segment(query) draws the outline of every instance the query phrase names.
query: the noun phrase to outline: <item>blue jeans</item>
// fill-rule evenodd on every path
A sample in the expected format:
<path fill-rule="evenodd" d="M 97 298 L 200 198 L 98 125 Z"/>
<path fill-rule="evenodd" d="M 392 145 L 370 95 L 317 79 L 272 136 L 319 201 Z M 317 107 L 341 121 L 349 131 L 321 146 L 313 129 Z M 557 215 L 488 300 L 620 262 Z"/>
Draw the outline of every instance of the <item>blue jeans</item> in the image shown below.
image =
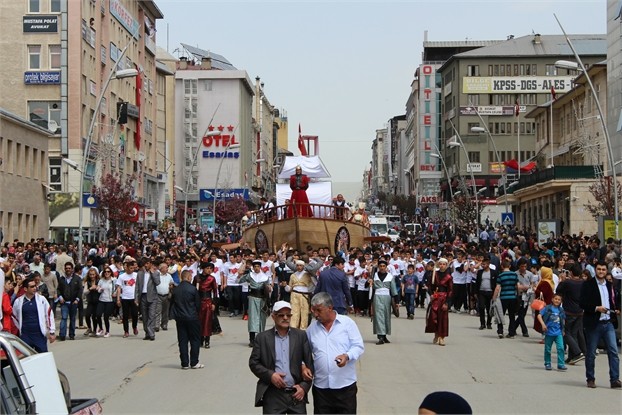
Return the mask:
<path fill-rule="evenodd" d="M 415 304 L 414 306 L 415 300 L 415 292 L 407 292 L 404 294 L 404 298 L 407 308 L 407 314 L 410 315 L 414 315 L 415 313 Z"/>
<path fill-rule="evenodd" d="M 65 337 L 67 330 L 67 318 L 69 317 L 69 337 L 75 337 L 75 320 L 77 312 L 77 304 L 71 302 L 66 302 L 61 305 L 61 312 L 60 333 L 60 337 Z"/>
<path fill-rule="evenodd" d="M 598 343 L 601 338 L 604 340 L 607 350 L 609 369 L 610 383 L 619 379 L 619 359 L 617 347 L 615 330 L 613 326 L 610 322 L 604 323 L 599 322 L 596 327 L 589 329 L 585 328 L 586 342 L 587 351 L 585 363 L 587 380 L 595 380 L 595 354 Z"/>
<path fill-rule="evenodd" d="M 565 366 L 565 357 L 564 348 L 563 337 L 561 334 L 556 336 L 545 335 L 544 358 L 544 362 L 545 366 L 551 366 L 551 354 L 552 344 L 555 343 L 557 352 L 557 367 L 559 368 Z"/>

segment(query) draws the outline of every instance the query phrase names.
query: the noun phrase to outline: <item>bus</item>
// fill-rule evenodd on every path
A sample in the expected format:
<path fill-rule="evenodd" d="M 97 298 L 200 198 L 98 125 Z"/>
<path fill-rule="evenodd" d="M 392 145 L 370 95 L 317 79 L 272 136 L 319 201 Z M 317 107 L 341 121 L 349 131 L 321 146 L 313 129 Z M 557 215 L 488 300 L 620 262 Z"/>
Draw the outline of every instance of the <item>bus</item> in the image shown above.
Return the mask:
<path fill-rule="evenodd" d="M 388 228 L 389 230 L 388 222 L 386 217 L 370 216 L 369 219 L 369 223 L 371 234 L 371 236 L 388 236 Z"/>

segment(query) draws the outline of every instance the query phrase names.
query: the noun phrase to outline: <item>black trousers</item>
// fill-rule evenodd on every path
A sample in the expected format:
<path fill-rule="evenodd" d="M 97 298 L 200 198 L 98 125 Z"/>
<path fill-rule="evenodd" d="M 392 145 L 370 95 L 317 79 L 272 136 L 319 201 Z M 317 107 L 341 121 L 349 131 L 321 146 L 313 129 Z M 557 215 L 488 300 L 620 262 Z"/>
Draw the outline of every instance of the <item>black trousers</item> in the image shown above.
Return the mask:
<path fill-rule="evenodd" d="M 305 401 L 296 401 L 292 398 L 292 394 L 284 391 L 273 386 L 270 386 L 263 395 L 263 414 L 307 414 Z"/>
<path fill-rule="evenodd" d="M 200 324 L 198 320 L 191 320 L 191 321 L 176 319 L 177 335 L 180 357 L 182 367 L 194 366 L 199 363 L 199 354 L 201 343 L 200 328 Z M 188 345 L 190 345 L 190 353 L 188 353 Z"/>
<path fill-rule="evenodd" d="M 528 329 L 526 325 L 525 319 L 527 311 L 527 307 L 524 306 L 524 302 L 521 300 L 516 300 L 518 301 L 517 312 L 517 319 L 516 317 L 514 332 L 516 332 L 518 328 L 519 327 L 520 327 L 523 335 L 528 334 Z"/>
<path fill-rule="evenodd" d="M 516 327 L 515 320 L 517 304 L 518 304 L 517 299 L 501 299 L 502 308 L 504 315 L 507 311 L 509 318 L 508 335 L 512 336 L 516 336 Z M 497 324 L 497 334 L 503 334 L 503 324 Z"/>
<path fill-rule="evenodd" d="M 121 300 L 123 319 L 123 326 L 124 332 L 129 332 L 129 320 L 131 316 L 132 321 L 132 325 L 133 329 L 137 329 L 138 325 L 138 307 L 134 300 L 123 299 Z"/>
<path fill-rule="evenodd" d="M 228 302 L 229 308 L 229 312 L 233 312 L 237 314 L 241 311 L 241 302 L 242 286 L 227 286 L 225 290 L 226 290 L 229 298 Z"/>
<path fill-rule="evenodd" d="M 357 393 L 357 386 L 356 382 L 351 385 L 340 389 L 321 389 L 314 386 L 312 387 L 314 410 L 314 414 L 356 414 L 357 408 L 357 401 L 356 397 Z"/>
<path fill-rule="evenodd" d="M 110 333 L 110 322 L 109 320 L 114 310 L 114 302 L 104 302 L 100 301 L 97 306 L 96 317 L 96 327 L 99 327 L 99 329 L 102 329 L 102 315 L 103 317 L 103 322 L 105 326 L 105 332 Z"/>
<path fill-rule="evenodd" d="M 491 301 L 493 292 L 491 291 L 479 291 L 478 298 L 478 308 L 480 323 L 480 327 L 485 325 L 490 326 L 492 322 L 492 316 L 490 312 Z M 484 318 L 487 313 L 487 319 Z"/>
<path fill-rule="evenodd" d="M 455 309 L 457 311 L 461 310 L 463 304 L 467 310 L 468 309 L 467 296 L 467 284 L 453 284 L 453 296 L 451 299 L 451 304 Z"/>

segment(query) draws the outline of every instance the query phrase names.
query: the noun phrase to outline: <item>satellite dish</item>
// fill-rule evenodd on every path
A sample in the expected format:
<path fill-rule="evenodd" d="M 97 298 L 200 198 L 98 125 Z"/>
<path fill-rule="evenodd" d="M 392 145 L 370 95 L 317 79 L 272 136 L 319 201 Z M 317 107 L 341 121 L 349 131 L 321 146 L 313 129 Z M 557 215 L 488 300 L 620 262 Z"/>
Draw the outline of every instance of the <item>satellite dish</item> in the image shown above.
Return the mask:
<path fill-rule="evenodd" d="M 48 130 L 52 132 L 53 133 L 55 133 L 59 127 L 58 123 L 54 120 L 49 120 L 48 123 Z"/>

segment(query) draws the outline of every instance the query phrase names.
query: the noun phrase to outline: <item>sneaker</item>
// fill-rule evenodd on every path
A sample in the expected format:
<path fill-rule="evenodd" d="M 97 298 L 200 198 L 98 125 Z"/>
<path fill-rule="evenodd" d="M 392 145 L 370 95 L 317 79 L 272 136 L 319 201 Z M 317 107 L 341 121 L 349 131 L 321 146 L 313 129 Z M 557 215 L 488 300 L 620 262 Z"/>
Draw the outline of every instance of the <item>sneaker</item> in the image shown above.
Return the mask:
<path fill-rule="evenodd" d="M 234 313 L 230 313 L 229 316 L 231 318 L 235 317 L 235 314 Z"/>
<path fill-rule="evenodd" d="M 248 320 L 248 315 L 245 314 L 243 318 L 243 320 L 246 320 L 244 321 Z"/>
<path fill-rule="evenodd" d="M 550 364 L 546 364 L 545 366 L 545 370 L 550 371 L 552 370 L 552 366 Z"/>
<path fill-rule="evenodd" d="M 181 366 L 181 369 L 183 370 L 187 370 L 191 367 L 187 366 Z"/>
<path fill-rule="evenodd" d="M 528 333 L 523 333 L 522 336 L 526 338 L 529 338 L 530 337 Z"/>
<path fill-rule="evenodd" d="M 191 369 L 201 369 L 205 367 L 203 364 L 197 363 L 196 365 L 192 366 L 191 365 Z"/>
<path fill-rule="evenodd" d="M 104 331 L 103 330 L 99 330 L 98 332 L 97 330 L 96 337 L 100 337 L 104 335 Z"/>
<path fill-rule="evenodd" d="M 501 339 L 505 338 L 504 337 L 503 334 L 498 334 L 498 338 Z"/>
<path fill-rule="evenodd" d="M 489 330 L 492 330 L 492 326 L 493 325 L 489 324 L 485 327 Z"/>
<path fill-rule="evenodd" d="M 138 329 L 136 328 L 134 328 L 133 331 L 134 335 L 138 335 L 139 333 Z"/>
<path fill-rule="evenodd" d="M 580 354 L 569 359 L 567 363 L 571 365 L 573 365 L 578 362 L 584 359 L 585 359 L 585 356 L 581 352 Z"/>
<path fill-rule="evenodd" d="M 559 371 L 567 371 L 567 367 L 565 366 L 558 366 L 557 369 Z"/>
<path fill-rule="evenodd" d="M 129 333 L 127 332 L 125 332 L 123 336 L 123 338 L 128 338 L 129 337 Z"/>
<path fill-rule="evenodd" d="M 106 332 L 103 336 L 104 338 L 108 338 L 110 337 L 110 333 L 108 332 Z"/>
<path fill-rule="evenodd" d="M 510 334 L 506 335 L 506 338 L 510 339 L 514 339 L 516 337 L 513 335 L 508 335 Z"/>
<path fill-rule="evenodd" d="M 483 325 L 479 327 L 479 330 L 484 330 L 485 328 L 485 326 Z"/>
<path fill-rule="evenodd" d="M 91 329 L 87 329 L 84 334 L 86 336 L 87 336 L 92 333 Z"/>

